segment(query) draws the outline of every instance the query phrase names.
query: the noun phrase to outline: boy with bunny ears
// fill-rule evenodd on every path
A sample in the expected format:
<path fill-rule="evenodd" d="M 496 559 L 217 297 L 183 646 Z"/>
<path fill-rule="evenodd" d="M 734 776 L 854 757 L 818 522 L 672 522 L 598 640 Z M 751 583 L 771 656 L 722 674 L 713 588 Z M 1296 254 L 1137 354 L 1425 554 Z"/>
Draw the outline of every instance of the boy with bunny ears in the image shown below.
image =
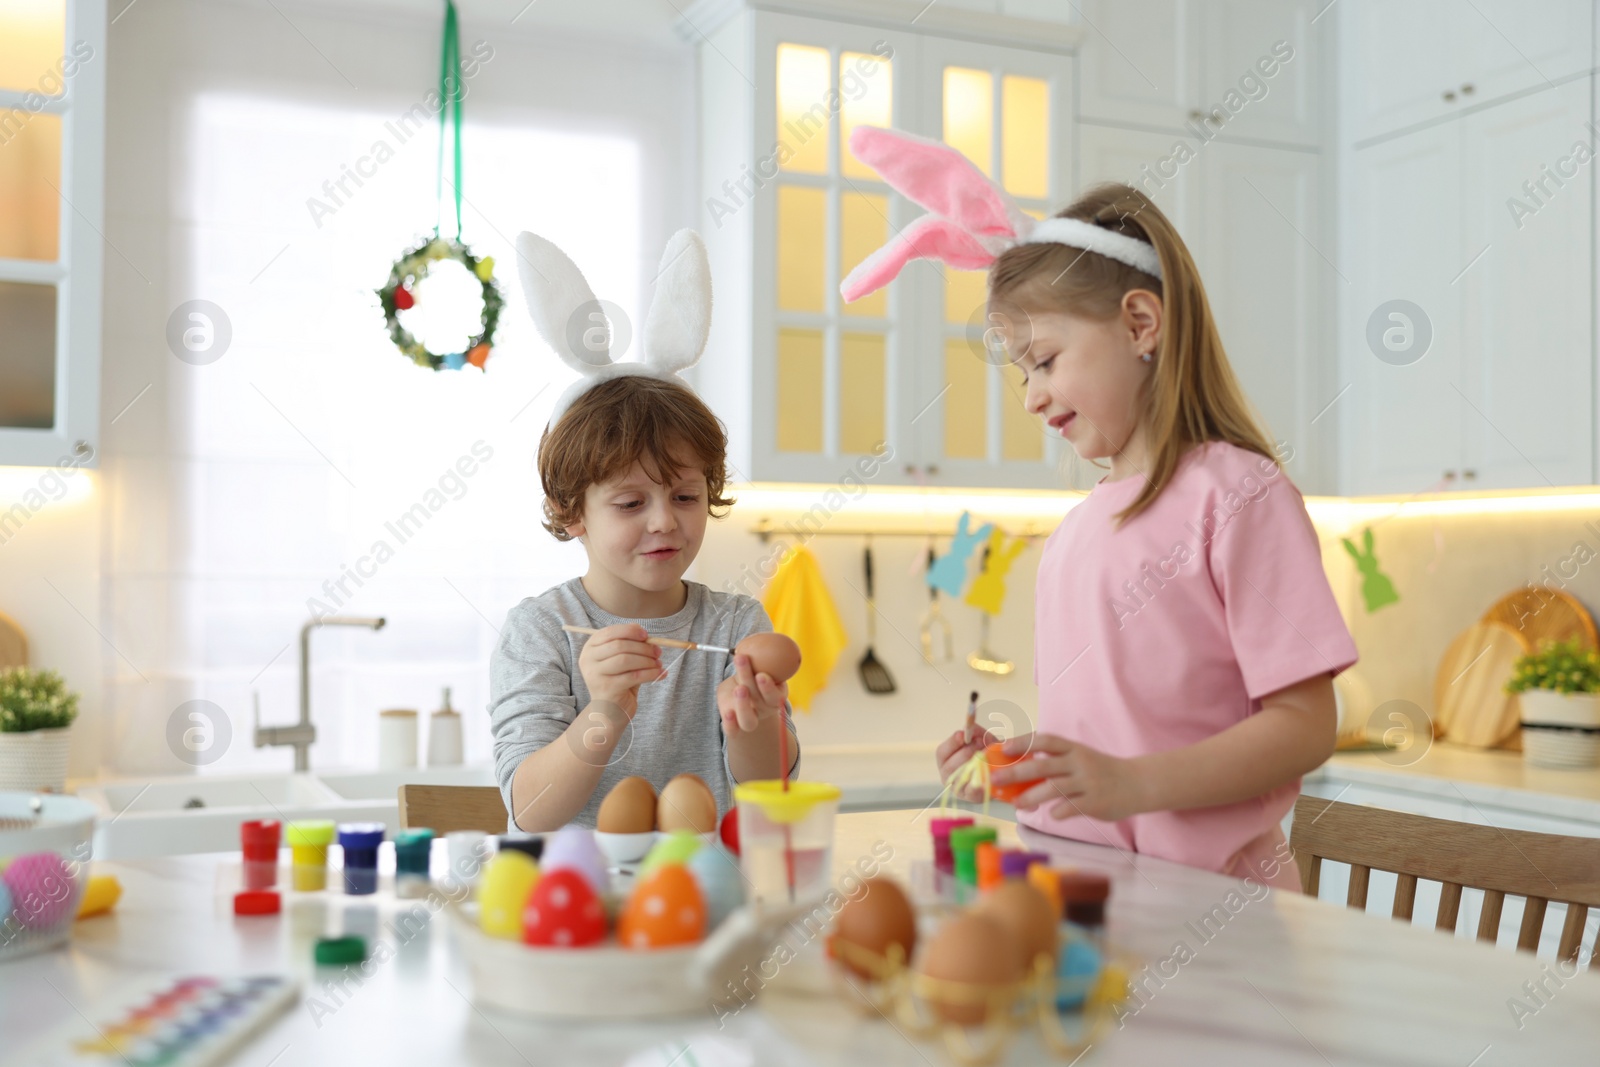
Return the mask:
<path fill-rule="evenodd" d="M 668 242 L 645 327 L 643 362 L 612 363 L 601 332 L 585 328 L 598 304 L 577 266 L 556 246 L 532 233 L 521 233 L 516 246 L 523 289 L 540 334 L 564 362 L 583 375 L 558 401 L 539 447 L 538 463 L 544 494 L 545 528 L 559 541 L 579 539 L 588 554 L 588 572 L 512 607 L 491 662 L 491 712 L 497 776 L 514 830 L 544 831 L 572 822 L 594 827 L 600 803 L 619 780 L 643 776 L 658 790 L 679 773 L 695 773 L 712 789 L 720 814 L 730 809 L 734 782 L 779 777 L 780 730 L 787 730 L 796 770 L 799 750 L 787 706 L 787 686 L 753 671 L 746 655 L 663 649 L 648 638 L 670 638 L 731 649 L 747 635 L 773 630 L 763 607 L 750 596 L 717 592 L 682 577 L 701 547 L 708 516 L 726 506 L 726 433 L 720 421 L 676 373 L 698 361 L 710 327 L 710 267 L 699 235 L 682 229 Z M 567 632 L 562 626 L 594 628 L 593 636 Z"/>

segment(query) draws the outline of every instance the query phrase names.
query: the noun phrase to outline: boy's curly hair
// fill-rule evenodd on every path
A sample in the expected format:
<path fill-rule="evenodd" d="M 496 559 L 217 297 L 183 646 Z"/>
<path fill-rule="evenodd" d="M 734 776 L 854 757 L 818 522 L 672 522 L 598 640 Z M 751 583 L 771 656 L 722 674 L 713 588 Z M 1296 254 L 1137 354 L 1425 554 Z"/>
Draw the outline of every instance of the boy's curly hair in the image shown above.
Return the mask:
<path fill-rule="evenodd" d="M 644 375 L 624 375 L 599 384 L 578 398 L 555 426 L 546 429 L 538 449 L 538 467 L 544 494 L 545 527 L 559 542 L 573 539 L 566 527 L 581 519 L 586 489 L 624 474 L 636 462 L 642 463 L 651 478 L 662 484 L 680 466 L 698 466 L 706 476 L 709 513 L 715 517 L 735 502 L 724 495 L 727 479 L 725 426 L 689 387 Z"/>

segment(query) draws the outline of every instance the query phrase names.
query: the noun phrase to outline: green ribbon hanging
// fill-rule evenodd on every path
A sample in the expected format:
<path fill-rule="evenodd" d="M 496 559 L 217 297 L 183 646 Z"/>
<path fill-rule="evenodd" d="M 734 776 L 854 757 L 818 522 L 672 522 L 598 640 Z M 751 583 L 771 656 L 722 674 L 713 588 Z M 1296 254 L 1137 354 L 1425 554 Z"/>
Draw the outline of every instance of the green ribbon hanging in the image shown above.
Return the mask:
<path fill-rule="evenodd" d="M 442 200 L 444 176 L 443 167 L 447 124 L 453 113 L 454 125 L 454 142 L 453 194 L 456 222 L 456 241 L 461 240 L 462 169 L 461 133 L 463 88 L 461 81 L 459 40 L 456 9 L 453 0 L 447 0 L 439 81 L 440 111 L 440 128 L 436 188 L 436 223 L 434 234 L 438 237 L 442 220 L 442 208 L 438 204 Z"/>

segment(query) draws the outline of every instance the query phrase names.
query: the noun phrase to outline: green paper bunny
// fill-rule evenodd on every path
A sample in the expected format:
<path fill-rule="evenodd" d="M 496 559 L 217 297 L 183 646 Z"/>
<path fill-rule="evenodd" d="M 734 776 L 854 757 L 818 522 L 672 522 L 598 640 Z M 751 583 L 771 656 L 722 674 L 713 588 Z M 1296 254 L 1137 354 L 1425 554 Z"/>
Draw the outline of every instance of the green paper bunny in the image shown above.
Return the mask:
<path fill-rule="evenodd" d="M 1364 551 L 1358 549 L 1349 538 L 1341 538 L 1344 547 L 1354 561 L 1363 578 L 1361 591 L 1366 611 L 1370 614 L 1387 605 L 1398 602 L 1400 598 L 1390 578 L 1380 571 L 1374 548 L 1374 534 L 1369 526 L 1363 530 Z"/>

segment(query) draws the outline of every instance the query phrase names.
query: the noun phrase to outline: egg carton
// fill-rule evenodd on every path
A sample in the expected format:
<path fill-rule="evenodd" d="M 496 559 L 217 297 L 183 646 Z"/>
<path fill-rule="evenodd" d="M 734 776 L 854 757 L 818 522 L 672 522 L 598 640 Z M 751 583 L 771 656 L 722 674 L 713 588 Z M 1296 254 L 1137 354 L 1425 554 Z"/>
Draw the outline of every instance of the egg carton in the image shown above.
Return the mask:
<path fill-rule="evenodd" d="M 0 792 L 0 961 L 21 957 L 61 945 L 69 939 L 86 884 L 95 817 L 93 806 L 76 797 L 22 792 Z"/>
<path fill-rule="evenodd" d="M 646 950 L 624 948 L 613 936 L 604 944 L 581 948 L 536 947 L 486 934 L 480 929 L 476 903 L 450 904 L 451 929 L 467 961 L 472 978 L 473 1002 L 519 1016 L 537 1018 L 630 1019 L 692 1014 L 738 1006 L 751 996 L 744 979 L 769 957 L 787 925 L 804 916 L 826 913 L 823 894 L 793 904 L 753 901 L 734 910 L 701 943 Z"/>

